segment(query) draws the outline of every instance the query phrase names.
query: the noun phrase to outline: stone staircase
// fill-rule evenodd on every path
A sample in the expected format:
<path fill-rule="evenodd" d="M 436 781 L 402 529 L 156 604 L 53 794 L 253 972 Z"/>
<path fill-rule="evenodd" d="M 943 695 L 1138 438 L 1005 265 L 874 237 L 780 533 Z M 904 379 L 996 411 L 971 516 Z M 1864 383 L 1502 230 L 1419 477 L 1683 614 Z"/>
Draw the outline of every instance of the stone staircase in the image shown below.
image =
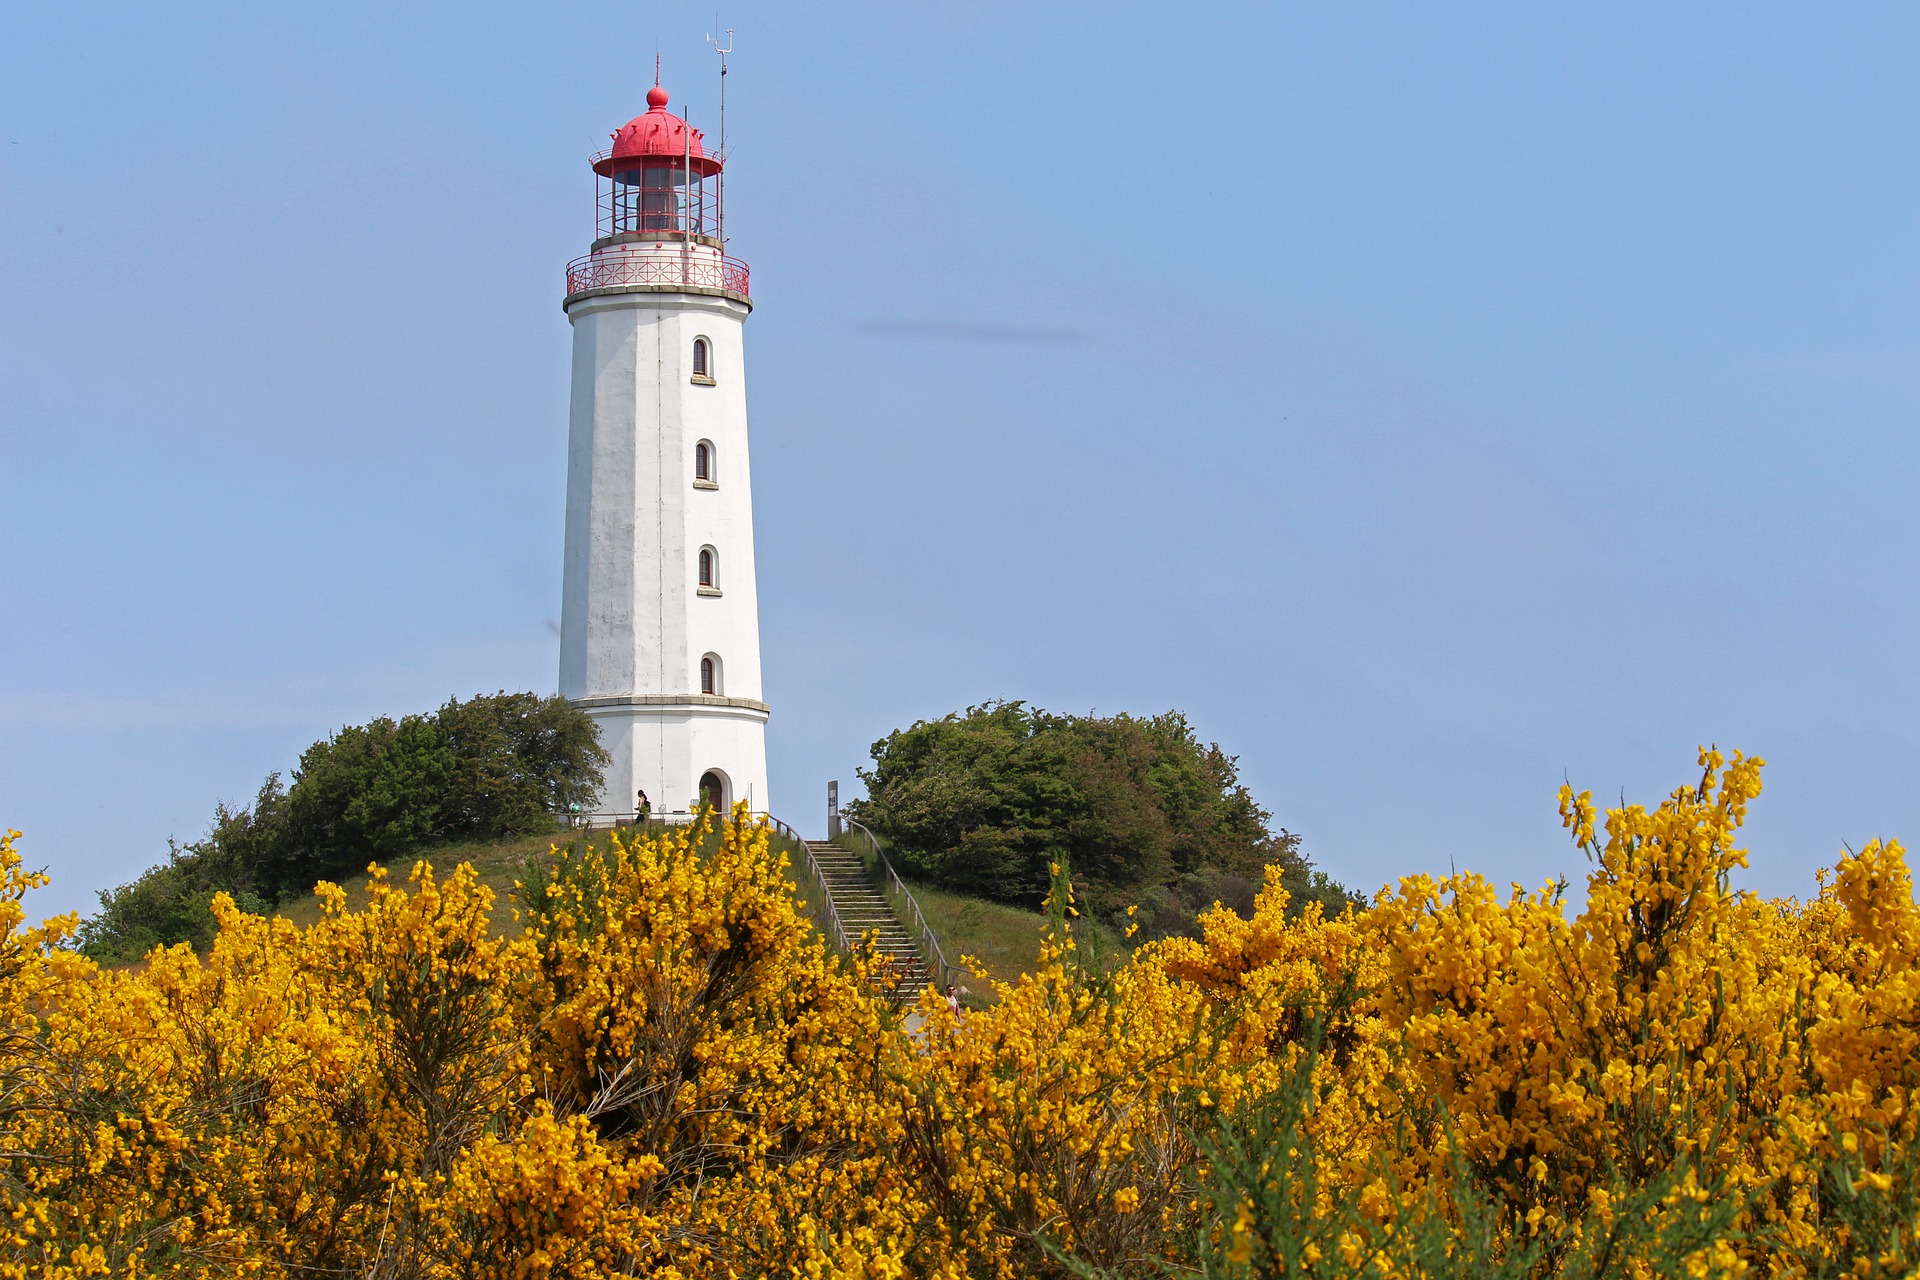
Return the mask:
<path fill-rule="evenodd" d="M 872 883 L 859 856 L 833 843 L 809 840 L 804 842 L 812 856 L 849 942 L 858 948 L 866 934 L 874 933 L 879 952 L 891 958 L 899 980 L 892 996 L 896 1003 L 912 1003 L 930 983 L 928 967 L 910 935 L 882 893 Z"/>

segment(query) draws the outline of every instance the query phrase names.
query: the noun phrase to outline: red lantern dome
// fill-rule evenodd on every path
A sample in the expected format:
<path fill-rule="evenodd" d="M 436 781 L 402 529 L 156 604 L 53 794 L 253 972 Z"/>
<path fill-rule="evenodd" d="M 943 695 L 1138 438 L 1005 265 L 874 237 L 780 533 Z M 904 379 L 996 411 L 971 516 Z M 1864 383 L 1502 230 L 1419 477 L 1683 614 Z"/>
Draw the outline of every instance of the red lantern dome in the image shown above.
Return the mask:
<path fill-rule="evenodd" d="M 649 111 L 631 120 L 612 135 L 614 145 L 610 152 L 594 159 L 593 167 L 596 173 L 610 177 L 618 171 L 658 167 L 691 170 L 693 177 L 705 177 L 718 173 L 722 167 L 721 158 L 706 154 L 702 131 L 689 126 L 685 120 L 666 111 L 669 93 L 657 83 L 647 94 Z"/>
<path fill-rule="evenodd" d="M 691 287 L 747 297 L 747 264 L 726 256 L 722 208 L 723 158 L 706 150 L 702 132 L 667 111 L 668 92 L 657 84 L 647 93 L 649 109 L 613 134 L 613 149 L 591 158 L 596 175 L 597 235 L 589 256 L 568 265 L 568 296 L 595 289 L 633 287 Z"/>

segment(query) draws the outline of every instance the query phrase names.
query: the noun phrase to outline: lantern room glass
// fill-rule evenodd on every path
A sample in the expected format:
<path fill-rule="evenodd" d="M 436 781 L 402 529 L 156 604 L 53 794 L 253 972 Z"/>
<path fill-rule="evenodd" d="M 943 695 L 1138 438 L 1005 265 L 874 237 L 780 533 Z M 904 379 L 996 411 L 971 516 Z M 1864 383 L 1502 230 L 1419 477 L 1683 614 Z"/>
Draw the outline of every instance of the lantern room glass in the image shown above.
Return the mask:
<path fill-rule="evenodd" d="M 712 235 L 714 192 L 709 191 L 705 177 L 696 169 L 672 165 L 662 157 L 642 167 L 614 170 L 602 209 L 601 236 L 647 233 L 655 235 L 706 237 Z"/>

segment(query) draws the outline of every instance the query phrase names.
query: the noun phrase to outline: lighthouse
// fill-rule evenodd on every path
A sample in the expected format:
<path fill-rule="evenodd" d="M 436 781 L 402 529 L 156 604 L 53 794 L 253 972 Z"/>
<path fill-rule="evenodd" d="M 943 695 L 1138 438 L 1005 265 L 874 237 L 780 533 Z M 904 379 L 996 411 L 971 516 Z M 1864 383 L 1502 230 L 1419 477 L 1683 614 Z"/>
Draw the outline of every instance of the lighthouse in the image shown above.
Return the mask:
<path fill-rule="evenodd" d="M 610 760 L 598 813 L 603 817 L 632 813 L 643 795 L 656 816 L 744 801 L 757 812 L 768 809 L 764 733 L 769 711 L 762 695 L 742 329 L 751 308 L 748 267 L 724 253 L 720 179 L 725 157 L 706 148 L 702 132 L 668 110 L 669 94 L 657 84 L 647 94 L 648 110 L 617 130 L 610 150 L 594 157 L 598 227 L 588 255 L 568 264 L 564 307 L 573 335 L 559 691 L 596 721 Z"/>

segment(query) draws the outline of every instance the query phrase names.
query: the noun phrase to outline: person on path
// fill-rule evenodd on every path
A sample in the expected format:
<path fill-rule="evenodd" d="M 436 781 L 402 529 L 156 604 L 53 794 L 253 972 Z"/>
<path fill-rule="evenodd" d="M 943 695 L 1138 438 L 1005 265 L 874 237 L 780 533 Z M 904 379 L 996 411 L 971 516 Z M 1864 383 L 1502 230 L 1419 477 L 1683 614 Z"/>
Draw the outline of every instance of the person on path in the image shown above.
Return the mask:
<path fill-rule="evenodd" d="M 954 984 L 948 983 L 946 990 L 947 1003 L 951 1013 L 957 1018 L 961 1012 L 961 1003 Z"/>
<path fill-rule="evenodd" d="M 645 791 L 642 789 L 637 792 L 636 803 L 637 821 L 641 824 L 647 823 L 650 816 L 650 801 Z"/>

